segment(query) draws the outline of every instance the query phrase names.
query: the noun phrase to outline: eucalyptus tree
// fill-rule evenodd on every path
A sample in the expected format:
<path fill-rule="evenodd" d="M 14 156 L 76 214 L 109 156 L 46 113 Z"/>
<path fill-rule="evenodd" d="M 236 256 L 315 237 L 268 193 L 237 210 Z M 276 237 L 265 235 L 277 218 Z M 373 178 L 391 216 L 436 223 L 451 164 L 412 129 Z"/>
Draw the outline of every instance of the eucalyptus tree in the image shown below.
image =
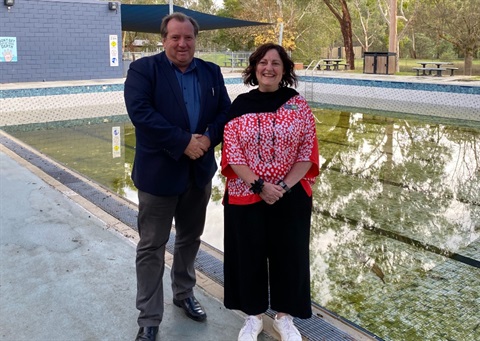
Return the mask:
<path fill-rule="evenodd" d="M 376 0 L 352 0 L 352 4 L 354 9 L 351 14 L 354 21 L 352 28 L 354 37 L 361 45 L 364 51 L 369 51 L 370 47 L 377 41 L 381 40 L 385 33 L 385 27 L 381 24 L 380 13 L 379 13 Z"/>
<path fill-rule="evenodd" d="M 326 9 L 323 0 L 311 0 L 297 1 L 298 11 L 296 30 L 297 34 L 295 38 L 296 44 L 296 48 L 292 54 L 294 59 L 303 61 L 304 63 L 317 62 L 320 58 L 328 57 L 330 52 L 333 47 L 338 46 L 338 42 L 342 40 L 341 32 L 338 28 L 338 23 L 334 16 L 330 15 Z"/>
<path fill-rule="evenodd" d="M 340 29 L 342 34 L 346 57 L 347 62 L 350 66 L 351 71 L 355 69 L 355 59 L 353 47 L 353 39 L 352 20 L 348 6 L 348 0 L 323 0 L 323 1 L 331 12 L 335 17 L 340 25 Z"/>
<path fill-rule="evenodd" d="M 305 23 L 315 2 L 320 0 L 241 0 L 224 0 L 223 8 L 218 10 L 217 15 L 241 19 L 268 23 L 269 25 L 237 29 L 221 30 L 217 38 L 220 41 L 224 42 L 226 46 L 233 50 L 247 49 L 251 49 L 263 43 L 267 42 L 281 43 L 287 50 L 292 52 L 297 49 L 297 43 L 307 32 L 311 27 Z M 280 37 L 283 38 L 280 42 Z"/>
<path fill-rule="evenodd" d="M 248 50 L 254 46 L 254 37 L 250 34 L 249 34 L 253 27 L 243 27 L 241 28 L 219 29 L 214 40 L 217 44 L 222 45 L 226 48 L 233 51 Z M 262 21 L 257 18 L 247 16 L 245 3 L 239 0 L 224 0 L 223 7 L 217 11 L 216 15 L 224 17 L 229 17 L 238 19 Z"/>
<path fill-rule="evenodd" d="M 472 64 L 474 56 L 480 47 L 480 0 L 425 0 L 421 11 L 426 14 L 422 19 L 422 25 L 430 30 L 426 31 L 432 36 L 436 36 L 454 45 L 464 56 L 464 70 L 465 75 L 472 75 Z"/>
<path fill-rule="evenodd" d="M 396 1 L 386 0 L 377 0 L 378 7 L 385 23 L 389 26 L 396 25 L 399 30 L 397 29 L 395 49 L 396 57 L 396 71 L 399 71 L 400 45 L 400 43 L 407 35 L 411 31 L 410 29 L 413 24 L 420 9 L 420 0 L 400 0 Z M 397 3 L 397 9 L 396 22 L 392 24 L 389 13 L 391 12 L 390 7 L 392 3 Z"/>

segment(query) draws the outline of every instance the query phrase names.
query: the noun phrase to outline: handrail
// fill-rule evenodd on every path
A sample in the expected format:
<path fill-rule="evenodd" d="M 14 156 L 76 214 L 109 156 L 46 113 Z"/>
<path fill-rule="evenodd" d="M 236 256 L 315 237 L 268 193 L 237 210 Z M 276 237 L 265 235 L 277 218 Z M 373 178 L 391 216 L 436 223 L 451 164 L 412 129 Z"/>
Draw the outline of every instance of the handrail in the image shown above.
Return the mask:
<path fill-rule="evenodd" d="M 318 68 L 318 67 L 322 62 L 323 60 L 320 59 L 316 64 L 314 68 L 313 67 L 314 70 Z"/>
<path fill-rule="evenodd" d="M 305 71 L 309 70 L 310 66 L 316 61 L 314 60 L 312 60 L 306 68 Z"/>

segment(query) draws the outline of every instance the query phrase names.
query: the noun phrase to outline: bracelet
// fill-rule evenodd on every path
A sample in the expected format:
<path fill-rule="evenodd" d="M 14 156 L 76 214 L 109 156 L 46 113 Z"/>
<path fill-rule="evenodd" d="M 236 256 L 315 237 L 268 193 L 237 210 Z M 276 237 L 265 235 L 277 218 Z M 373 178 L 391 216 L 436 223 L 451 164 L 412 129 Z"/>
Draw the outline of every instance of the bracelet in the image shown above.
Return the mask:
<path fill-rule="evenodd" d="M 255 194 L 259 194 L 261 193 L 264 186 L 264 180 L 260 178 L 259 178 L 252 183 L 251 184 L 250 190 Z"/>
<path fill-rule="evenodd" d="M 291 191 L 290 187 L 288 187 L 288 185 L 282 180 L 280 180 L 277 184 L 281 186 L 285 191 L 286 193 L 290 193 Z"/>

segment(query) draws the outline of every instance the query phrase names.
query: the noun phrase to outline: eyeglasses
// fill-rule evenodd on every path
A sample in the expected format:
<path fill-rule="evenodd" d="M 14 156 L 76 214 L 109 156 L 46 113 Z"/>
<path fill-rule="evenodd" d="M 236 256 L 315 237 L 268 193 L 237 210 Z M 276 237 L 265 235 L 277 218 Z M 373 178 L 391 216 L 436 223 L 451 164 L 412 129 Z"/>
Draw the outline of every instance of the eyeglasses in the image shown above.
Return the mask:
<path fill-rule="evenodd" d="M 258 129 L 257 141 L 258 147 L 258 156 L 260 160 L 260 161 L 270 163 L 274 161 L 275 159 L 275 146 L 276 138 L 275 131 L 276 123 L 276 119 L 277 118 L 273 117 L 272 126 L 271 149 L 272 153 L 270 158 L 268 160 L 264 160 L 264 159 L 261 152 L 262 146 L 261 138 L 262 134 L 262 130 L 260 117 L 261 116 L 257 115 Z M 268 147 L 266 144 L 264 145 Z"/>

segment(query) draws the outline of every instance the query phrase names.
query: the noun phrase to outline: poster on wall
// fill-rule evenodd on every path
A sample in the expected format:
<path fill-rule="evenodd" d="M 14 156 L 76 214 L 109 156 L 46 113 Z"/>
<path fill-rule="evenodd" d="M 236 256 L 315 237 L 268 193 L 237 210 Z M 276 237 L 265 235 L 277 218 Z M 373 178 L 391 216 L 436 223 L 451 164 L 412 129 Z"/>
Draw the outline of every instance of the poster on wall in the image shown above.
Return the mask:
<path fill-rule="evenodd" d="M 119 65 L 118 54 L 118 36 L 116 35 L 110 35 L 109 37 L 110 57 L 110 66 L 117 66 Z"/>
<path fill-rule="evenodd" d="M 17 62 L 17 46 L 16 37 L 0 37 L 0 62 Z"/>

